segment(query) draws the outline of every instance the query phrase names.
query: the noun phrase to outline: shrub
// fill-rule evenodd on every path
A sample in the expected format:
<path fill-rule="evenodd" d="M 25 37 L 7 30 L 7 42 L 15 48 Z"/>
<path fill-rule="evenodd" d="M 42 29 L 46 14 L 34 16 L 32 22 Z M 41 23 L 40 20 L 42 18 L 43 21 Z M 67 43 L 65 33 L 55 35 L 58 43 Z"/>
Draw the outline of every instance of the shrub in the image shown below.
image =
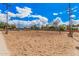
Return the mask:
<path fill-rule="evenodd" d="M 60 25 L 59 27 L 60 31 L 63 31 L 67 30 L 67 26 L 65 25 Z"/>

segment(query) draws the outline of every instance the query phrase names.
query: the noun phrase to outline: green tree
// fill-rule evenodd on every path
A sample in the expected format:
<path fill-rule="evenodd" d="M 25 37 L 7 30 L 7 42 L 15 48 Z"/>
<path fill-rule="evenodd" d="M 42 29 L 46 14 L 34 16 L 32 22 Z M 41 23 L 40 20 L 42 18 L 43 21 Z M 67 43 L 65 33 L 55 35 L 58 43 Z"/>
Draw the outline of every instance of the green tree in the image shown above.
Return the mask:
<path fill-rule="evenodd" d="M 59 26 L 60 30 L 60 31 L 64 31 L 67 30 L 67 26 L 63 24 Z"/>
<path fill-rule="evenodd" d="M 4 22 L 0 22 L 0 28 L 4 28 L 5 24 Z"/>

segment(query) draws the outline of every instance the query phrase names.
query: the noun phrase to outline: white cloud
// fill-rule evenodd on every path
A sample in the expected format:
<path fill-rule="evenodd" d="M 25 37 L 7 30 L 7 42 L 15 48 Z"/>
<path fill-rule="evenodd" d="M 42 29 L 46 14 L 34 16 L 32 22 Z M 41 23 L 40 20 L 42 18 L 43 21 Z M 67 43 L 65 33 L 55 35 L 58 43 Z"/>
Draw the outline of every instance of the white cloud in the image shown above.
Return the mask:
<path fill-rule="evenodd" d="M 40 27 L 43 25 L 46 26 L 47 23 L 48 25 L 48 19 L 47 18 L 40 15 L 32 15 L 29 17 L 34 17 L 39 18 L 31 21 L 26 21 L 14 19 L 15 20 L 9 20 L 8 24 L 9 23 L 10 24 L 14 24 L 18 27 L 22 27 L 20 28 L 26 27 L 30 27 L 34 25 L 36 25 Z M 58 21 L 59 21 L 59 25 L 62 24 L 64 24 L 69 25 L 69 21 L 65 22 L 62 22 L 62 19 L 60 17 L 56 17 L 53 21 L 53 22 Z M 0 22 L 6 22 L 6 14 L 0 13 Z M 79 24 L 79 20 L 76 20 L 72 19 L 71 23 L 76 24 L 74 25 Z M 9 13 L 10 17 L 11 16 L 15 14 Z"/>
<path fill-rule="evenodd" d="M 73 20 L 73 24 L 75 25 L 79 24 L 79 20 Z"/>
<path fill-rule="evenodd" d="M 58 13 L 53 13 L 53 15 L 58 15 Z"/>
<path fill-rule="evenodd" d="M 32 13 L 31 8 L 25 7 L 24 8 L 16 7 L 16 9 L 18 13 L 15 15 L 18 17 L 23 18 L 28 16 Z"/>
<path fill-rule="evenodd" d="M 16 15 L 14 13 L 10 12 L 8 12 L 8 16 L 11 17 L 16 17 Z"/>
<path fill-rule="evenodd" d="M 31 8 L 25 7 L 24 8 L 16 7 L 16 9 L 17 13 L 8 12 L 9 17 L 17 17 L 21 18 L 28 17 L 30 14 L 31 16 L 32 11 Z"/>
<path fill-rule="evenodd" d="M 1 13 L 0 14 L 0 22 L 6 22 L 6 15 Z"/>
<path fill-rule="evenodd" d="M 26 27 L 24 26 L 29 27 L 30 27 L 34 25 L 38 25 L 40 28 L 42 25 L 46 25 L 48 23 L 48 19 L 47 18 L 40 15 L 31 15 L 32 11 L 31 12 L 31 8 L 25 7 L 24 8 L 16 7 L 17 13 L 8 12 L 8 18 L 9 16 L 8 23 L 11 24 L 15 24 L 18 28 L 19 26 L 22 27 Z M 20 17 L 18 18 L 30 17 L 28 16 L 35 18 L 39 18 L 31 21 L 26 21 L 14 19 L 15 20 L 10 20 L 11 17 Z M 0 22 L 6 22 L 6 14 L 0 13 Z"/>
<path fill-rule="evenodd" d="M 1 14 L 1 9 L 0 12 Z"/>
<path fill-rule="evenodd" d="M 77 10 L 72 11 L 75 12 L 77 12 Z"/>
<path fill-rule="evenodd" d="M 63 12 L 59 12 L 59 14 L 63 14 Z"/>
<path fill-rule="evenodd" d="M 44 25 L 44 27 L 47 23 L 48 25 L 48 19 L 47 18 L 40 15 L 32 15 L 28 17 L 34 17 L 39 19 L 33 20 L 31 21 L 31 25 L 36 25 L 40 27 Z"/>
<path fill-rule="evenodd" d="M 19 28 L 24 28 L 28 22 L 27 21 L 19 20 L 15 20 L 17 19 L 13 20 L 12 20 L 7 23 L 16 25 L 17 29 L 18 28 L 21 27 Z"/>
<path fill-rule="evenodd" d="M 58 25 L 62 24 L 69 25 L 69 21 L 63 22 L 61 18 L 59 17 L 57 17 L 53 20 L 53 24 L 55 22 L 59 22 Z M 79 24 L 79 20 L 77 19 L 78 20 L 72 19 L 71 18 L 70 24 L 73 25 L 74 24 L 75 25 Z"/>
<path fill-rule="evenodd" d="M 48 19 L 47 18 L 40 15 L 32 15 L 29 17 L 34 17 L 39 18 L 40 22 L 48 22 Z"/>
<path fill-rule="evenodd" d="M 71 25 L 75 25 L 79 24 L 79 20 L 77 19 L 78 20 L 72 19 L 71 19 L 70 23 Z M 65 22 L 64 23 L 64 24 L 69 25 L 69 21 Z"/>
<path fill-rule="evenodd" d="M 72 18 L 73 18 L 77 17 L 74 15 L 69 16 Z"/>
<path fill-rule="evenodd" d="M 69 21 L 63 23 L 66 25 L 69 25 Z"/>
<path fill-rule="evenodd" d="M 26 7 L 22 8 L 16 7 L 18 13 L 15 14 L 11 12 L 8 12 L 8 18 L 9 16 L 8 23 L 11 24 L 15 24 L 17 28 L 18 27 L 20 26 L 21 28 L 24 27 L 30 27 L 34 25 L 36 25 L 40 27 L 43 25 L 46 26 L 44 25 L 48 24 L 48 19 L 47 18 L 40 15 L 31 15 L 32 12 L 31 9 Z M 10 20 L 11 17 L 19 17 L 20 18 L 29 17 L 29 16 L 33 18 L 39 18 L 31 21 L 26 21 L 14 19 L 15 20 Z M 0 13 L 0 22 L 6 22 L 6 14 Z"/>
<path fill-rule="evenodd" d="M 28 17 L 39 18 L 31 21 L 29 21 L 17 20 L 16 19 L 14 20 L 9 21 L 8 23 L 10 24 L 14 24 L 18 27 L 22 27 L 20 28 L 25 27 L 30 27 L 34 25 L 38 26 L 39 27 L 44 26 L 42 25 L 46 26 L 44 25 L 48 24 L 48 19 L 47 18 L 40 15 L 31 15 Z M 11 15 L 13 15 L 12 13 Z"/>
<path fill-rule="evenodd" d="M 71 10 L 74 10 L 78 8 L 76 5 L 75 7 L 71 8 Z"/>
<path fill-rule="evenodd" d="M 40 20 L 44 20 L 42 19 L 34 19 L 36 20 L 29 21 L 17 20 L 12 20 L 7 23 L 12 24 L 14 24 L 18 27 L 22 27 L 20 28 L 26 27 L 30 27 L 34 25 L 39 26 L 37 27 L 41 27 L 43 24 L 44 26 L 48 23 Z"/>

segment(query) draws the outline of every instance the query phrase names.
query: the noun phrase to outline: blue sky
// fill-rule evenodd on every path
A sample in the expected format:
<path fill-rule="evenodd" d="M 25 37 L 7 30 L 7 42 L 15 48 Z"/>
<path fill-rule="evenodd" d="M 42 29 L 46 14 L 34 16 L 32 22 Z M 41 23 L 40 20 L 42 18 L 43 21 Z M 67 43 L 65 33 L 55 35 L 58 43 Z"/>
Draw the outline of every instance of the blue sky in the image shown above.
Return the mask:
<path fill-rule="evenodd" d="M 11 6 L 9 7 L 8 8 L 8 12 L 10 12 L 14 14 L 18 14 L 16 13 L 20 14 L 19 11 L 16 10 L 21 8 L 22 9 L 26 7 L 30 8 L 31 10 L 32 11 L 28 14 L 33 15 L 42 15 L 40 16 L 44 17 L 48 19 L 48 23 L 51 23 L 55 18 L 60 17 L 63 22 L 65 22 L 69 21 L 69 15 L 67 9 L 68 11 L 69 5 L 68 3 L 18 3 L 14 4 L 11 3 L 7 4 Z M 74 20 L 79 19 L 79 15 L 78 17 L 79 13 L 79 4 L 77 3 L 71 3 L 72 15 L 73 15 L 77 16 L 73 18 L 76 19 Z M 36 16 L 34 17 L 30 16 L 29 18 L 29 16 L 21 17 L 12 17 L 11 15 L 10 20 L 18 19 L 16 20 L 19 20 L 30 21 L 39 19 L 40 18 Z M 6 6 L 2 4 L 0 4 L 0 9 L 2 14 L 3 13 L 4 14 L 6 10 Z M 18 7 L 20 8 L 15 8 Z M 26 14 L 25 13 L 25 15 L 26 15 Z"/>
<path fill-rule="evenodd" d="M 17 13 L 16 8 L 16 6 L 18 6 L 22 8 L 24 7 L 28 7 L 31 8 L 33 13 L 32 14 L 45 16 L 46 17 L 50 20 L 49 21 L 50 23 L 53 19 L 54 18 L 58 17 L 57 16 L 53 16 L 53 13 L 56 13 L 61 12 L 67 10 L 68 6 L 68 4 L 67 3 L 63 4 L 59 3 L 61 4 L 55 3 L 56 4 L 50 3 L 44 3 L 46 4 L 40 3 L 29 3 L 31 4 L 27 3 L 24 4 L 20 3 L 22 4 L 18 3 L 20 4 L 8 4 L 12 6 L 9 7 L 9 11 L 14 12 L 12 13 Z M 6 9 L 5 5 L 1 5 L 0 3 L 0 9 L 3 10 L 3 13 Z M 66 21 L 68 18 L 68 17 L 66 13 L 63 14 L 67 16 L 66 17 L 62 15 L 58 15 L 58 16 L 62 16 L 62 20 L 64 18 L 66 18 L 66 19 L 62 21 Z M 25 20 L 29 19 L 27 18 L 26 16 Z M 32 20 L 32 19 L 31 18 L 31 20 Z"/>

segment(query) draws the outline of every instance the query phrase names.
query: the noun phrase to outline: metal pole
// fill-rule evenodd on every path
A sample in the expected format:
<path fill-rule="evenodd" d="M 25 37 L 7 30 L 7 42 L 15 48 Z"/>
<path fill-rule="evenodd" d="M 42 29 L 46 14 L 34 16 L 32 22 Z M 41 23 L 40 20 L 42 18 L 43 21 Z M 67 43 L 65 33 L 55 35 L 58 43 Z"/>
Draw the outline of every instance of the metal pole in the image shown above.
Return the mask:
<path fill-rule="evenodd" d="M 8 19 L 9 21 L 8 16 L 8 10 L 11 5 L 10 5 L 7 3 L 1 3 L 6 6 L 6 12 L 7 10 L 6 14 L 6 18 L 5 29 L 5 34 L 8 34 Z"/>
<path fill-rule="evenodd" d="M 73 33 L 71 28 L 72 26 L 71 21 L 71 17 L 70 16 L 72 15 L 71 8 L 70 2 L 69 4 L 69 37 L 73 37 Z"/>
<path fill-rule="evenodd" d="M 8 3 L 6 3 L 6 11 L 7 9 L 6 15 L 6 19 L 5 30 L 5 34 L 8 34 Z"/>

